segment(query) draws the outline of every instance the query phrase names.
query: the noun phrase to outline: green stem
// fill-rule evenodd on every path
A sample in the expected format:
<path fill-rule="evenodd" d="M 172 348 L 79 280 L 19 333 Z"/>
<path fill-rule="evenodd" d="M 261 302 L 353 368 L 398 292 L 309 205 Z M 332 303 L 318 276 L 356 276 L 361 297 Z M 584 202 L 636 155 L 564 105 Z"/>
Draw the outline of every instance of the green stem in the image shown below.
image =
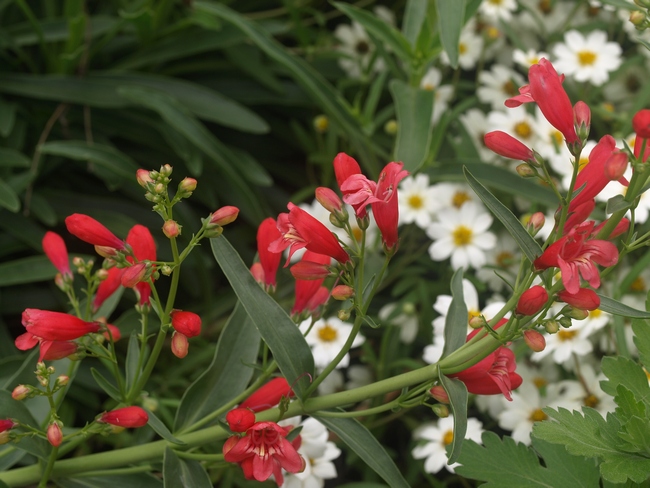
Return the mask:
<path fill-rule="evenodd" d="M 211 454 L 193 453 L 189 453 L 178 450 L 174 451 L 180 458 L 189 459 L 200 461 L 209 461 L 211 462 L 224 461 L 224 454 Z"/>
<path fill-rule="evenodd" d="M 53 470 L 54 464 L 57 458 L 58 451 L 58 447 L 53 447 L 50 453 L 47 464 L 44 470 L 38 486 L 38 488 L 47 488 L 47 483 Z"/>

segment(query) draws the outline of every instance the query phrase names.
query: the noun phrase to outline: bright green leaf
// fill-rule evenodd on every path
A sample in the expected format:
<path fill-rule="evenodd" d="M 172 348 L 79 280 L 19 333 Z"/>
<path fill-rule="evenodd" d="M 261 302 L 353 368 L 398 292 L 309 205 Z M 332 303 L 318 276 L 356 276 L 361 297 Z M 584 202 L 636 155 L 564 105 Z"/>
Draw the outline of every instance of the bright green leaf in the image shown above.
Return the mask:
<path fill-rule="evenodd" d="M 102 390 L 108 394 L 113 399 L 118 402 L 122 402 L 122 396 L 119 390 L 108 380 L 95 368 L 91 368 L 91 373 L 93 377 Z"/>
<path fill-rule="evenodd" d="M 602 390 L 613 397 L 617 394 L 618 385 L 623 385 L 633 393 L 637 401 L 645 401 L 650 407 L 650 388 L 647 377 L 641 366 L 631 359 L 621 356 L 615 357 L 606 357 L 602 359 L 601 364 L 602 372 L 607 376 L 608 380 L 600 382 Z"/>
<path fill-rule="evenodd" d="M 599 309 L 605 312 L 626 317 L 633 318 L 646 319 L 650 318 L 650 312 L 635 309 L 623 303 L 606 296 L 599 294 L 600 302 Z"/>
<path fill-rule="evenodd" d="M 650 326 L 646 321 L 634 320 L 632 323 L 632 328 L 634 335 L 634 343 L 638 349 L 641 362 L 649 371 L 650 369 Z"/>
<path fill-rule="evenodd" d="M 437 0 L 436 4 L 438 9 L 438 24 L 442 46 L 448 56 L 450 66 L 454 69 L 458 67 L 459 49 L 459 44 L 460 34 L 465 21 L 464 17 L 466 5 L 466 0 Z"/>
<path fill-rule="evenodd" d="M 173 450 L 168 447 L 165 450 L 163 461 L 163 479 L 165 488 L 214 488 L 207 473 L 203 467 L 198 461 L 179 458 Z"/>
<path fill-rule="evenodd" d="M 255 280 L 237 252 L 224 236 L 210 240 L 214 256 L 219 264 L 245 309 L 271 351 L 283 374 L 298 396 L 302 396 L 309 386 L 310 377 L 314 372 L 314 363 L 312 353 L 305 339 L 297 326 L 275 300 L 264 291 Z"/>
<path fill-rule="evenodd" d="M 427 14 L 428 0 L 407 0 L 402 27 L 402 32 L 405 38 L 414 46 L 418 37 Z"/>
<path fill-rule="evenodd" d="M 448 460 L 450 464 L 457 461 L 464 443 L 467 430 L 467 411 L 468 393 L 466 385 L 461 381 L 455 378 L 449 378 L 443 375 L 438 367 L 438 376 L 441 383 L 448 395 L 451 409 L 453 414 L 453 421 L 454 425 L 452 445 Z"/>
<path fill-rule="evenodd" d="M 446 357 L 465 343 L 467 336 L 467 331 L 468 311 L 464 296 L 463 287 L 463 269 L 461 268 L 454 272 L 450 284 L 452 299 L 445 321 L 444 336 L 445 340 L 443 349 L 442 358 Z"/>

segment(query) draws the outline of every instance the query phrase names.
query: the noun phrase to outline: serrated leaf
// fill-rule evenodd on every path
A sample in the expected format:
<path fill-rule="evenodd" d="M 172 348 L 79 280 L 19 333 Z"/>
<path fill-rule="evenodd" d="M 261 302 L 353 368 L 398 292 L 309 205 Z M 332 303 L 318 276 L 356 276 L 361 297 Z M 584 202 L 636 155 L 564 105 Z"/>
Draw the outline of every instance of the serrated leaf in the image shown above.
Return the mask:
<path fill-rule="evenodd" d="M 602 311 L 621 316 L 632 318 L 646 319 L 650 318 L 650 312 L 635 309 L 623 303 L 606 296 L 599 294 L 598 295 L 600 299 L 600 304 L 598 308 Z"/>
<path fill-rule="evenodd" d="M 555 446 L 533 438 L 533 446 L 543 456 L 546 466 L 542 466 L 534 449 L 521 443 L 517 443 L 510 437 L 499 438 L 495 433 L 487 431 L 482 434 L 483 446 L 471 440 L 466 441 L 459 460 L 462 465 L 455 468 L 456 472 L 464 477 L 487 482 L 481 486 L 488 488 L 518 488 L 522 487 L 569 488 L 598 488 L 600 479 L 598 470 L 593 462 L 579 457 L 569 456 L 563 446 Z"/>
<path fill-rule="evenodd" d="M 13 400 L 10 392 L 5 390 L 0 390 L 0 419 L 14 419 L 23 424 L 32 426 L 34 428 L 39 428 L 39 425 L 25 405 L 24 403 Z M 19 442 L 11 445 L 16 448 L 29 453 L 44 460 L 48 457 L 51 448 L 45 439 L 38 437 L 31 437 L 27 436 L 22 438 Z"/>
<path fill-rule="evenodd" d="M 467 388 L 463 382 L 454 378 L 449 378 L 443 375 L 438 366 L 438 376 L 441 383 L 448 395 L 451 409 L 453 414 L 453 421 L 454 425 L 452 446 L 448 458 L 448 465 L 457 461 L 464 443 L 467 430 L 467 409 L 468 393 Z"/>
<path fill-rule="evenodd" d="M 432 131 L 432 117 L 434 98 L 433 91 L 411 86 L 403 81 L 395 79 L 389 83 L 389 88 L 395 104 L 399 129 L 395 146 L 394 160 L 404 162 L 404 168 L 414 174 L 421 166 L 427 157 Z"/>
<path fill-rule="evenodd" d="M 646 321 L 634 320 L 632 322 L 632 328 L 634 335 L 634 343 L 638 350 L 641 363 L 645 366 L 647 370 L 650 370 L 650 326 Z"/>
<path fill-rule="evenodd" d="M 634 416 L 645 417 L 647 408 L 645 403 L 641 401 L 637 401 L 634 395 L 634 393 L 623 385 L 619 384 L 616 389 L 617 393 L 615 397 L 616 406 L 616 414 L 620 421 L 624 422 L 628 419 Z"/>
<path fill-rule="evenodd" d="M 214 256 L 249 316 L 272 352 L 275 360 L 283 374 L 300 399 L 309 386 L 310 378 L 314 373 L 314 362 L 312 353 L 305 339 L 297 326 L 280 306 L 259 285 L 255 280 L 237 252 L 223 235 L 210 240 Z"/>
<path fill-rule="evenodd" d="M 175 454 L 173 450 L 168 447 L 165 450 L 163 461 L 163 479 L 165 488 L 214 488 L 207 473 L 203 467 L 198 461 L 192 460 L 181 459 Z"/>
<path fill-rule="evenodd" d="M 466 0 L 437 0 L 436 4 L 438 11 L 438 26 L 440 34 L 440 39 L 444 50 L 447 54 L 450 66 L 455 69 L 458 67 L 459 49 L 459 42 L 460 36 L 465 20 Z"/>
<path fill-rule="evenodd" d="M 312 415 L 330 430 L 336 434 L 372 469 L 392 488 L 409 488 L 408 484 L 393 461 L 388 455 L 383 447 L 372 433 L 365 427 L 355 419 L 345 418 L 321 417 L 317 415 Z"/>
<path fill-rule="evenodd" d="M 219 338 L 212 362 L 199 378 L 188 388 L 182 398 L 175 420 L 175 431 L 181 431 L 233 399 L 246 388 L 255 370 L 250 365 L 255 362 L 259 350 L 260 340 L 260 335 L 241 303 L 238 302 Z"/>
<path fill-rule="evenodd" d="M 600 467 L 601 475 L 610 482 L 623 483 L 629 478 L 636 482 L 641 482 L 645 480 L 650 472 L 650 459 L 618 450 L 617 447 L 621 441 L 618 435 L 620 423 L 614 415 L 608 414 L 607 421 L 594 409 L 583 407 L 583 413 L 576 411 L 571 412 L 561 407 L 556 411 L 550 408 L 542 409 L 552 421 L 536 422 L 533 427 L 533 436 L 540 438 L 554 444 L 563 444 L 570 454 L 588 457 L 596 457 L 601 460 Z"/>
<path fill-rule="evenodd" d="M 463 268 L 458 268 L 453 275 L 450 284 L 452 299 L 450 306 L 445 319 L 444 338 L 445 340 L 442 355 L 443 359 L 460 347 L 466 342 L 467 334 L 468 311 L 464 296 L 463 287 Z"/>
<path fill-rule="evenodd" d="M 148 424 L 150 427 L 164 439 L 174 444 L 183 446 L 187 443 L 176 438 L 170 431 L 167 427 L 151 410 L 145 409 L 149 417 Z"/>
<path fill-rule="evenodd" d="M 650 436 L 647 434 L 650 433 L 650 420 L 646 417 L 632 416 L 622 425 L 622 429 L 619 433 L 619 436 L 629 444 L 633 448 L 633 452 L 637 452 L 646 457 L 647 458 L 650 454 Z M 626 449 L 626 451 L 630 451 L 630 449 Z"/>
<path fill-rule="evenodd" d="M 118 402 L 122 402 L 122 396 L 119 390 L 109 381 L 95 368 L 91 368 L 91 373 L 100 388 L 112 398 Z"/>
<path fill-rule="evenodd" d="M 465 167 L 464 173 L 468 183 L 486 206 L 505 227 L 515 240 L 528 259 L 532 262 L 543 253 L 540 246 L 526 230 L 521 223 L 509 209 L 504 205 L 485 187 L 477 180 L 472 175 Z"/>
<path fill-rule="evenodd" d="M 628 358 L 621 356 L 615 357 L 606 357 L 602 359 L 601 364 L 602 372 L 607 376 L 608 380 L 601 382 L 601 387 L 604 392 L 612 396 L 616 396 L 618 386 L 623 385 L 633 393 L 637 401 L 643 401 L 650 406 L 650 388 L 647 377 L 641 366 Z"/>

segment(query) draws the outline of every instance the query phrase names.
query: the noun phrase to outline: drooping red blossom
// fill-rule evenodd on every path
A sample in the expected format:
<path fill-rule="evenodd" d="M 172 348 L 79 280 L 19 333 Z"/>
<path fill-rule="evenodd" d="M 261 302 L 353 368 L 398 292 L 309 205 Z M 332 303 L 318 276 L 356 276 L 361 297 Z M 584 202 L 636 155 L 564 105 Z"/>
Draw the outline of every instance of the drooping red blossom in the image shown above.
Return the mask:
<path fill-rule="evenodd" d="M 529 85 L 520 88 L 520 94 L 505 101 L 505 105 L 510 108 L 519 106 L 523 103 L 535 102 L 544 116 L 550 124 L 563 134 L 568 145 L 579 143 L 579 139 L 574 126 L 574 111 L 570 100 L 562 85 L 565 75 L 559 75 L 549 60 L 542 58 L 538 63 L 531 66 L 528 73 Z"/>
<path fill-rule="evenodd" d="M 200 316 L 192 312 L 177 310 L 171 311 L 171 322 L 174 329 L 188 337 L 194 337 L 199 335 L 201 331 L 201 320 Z"/>
<path fill-rule="evenodd" d="M 534 265 L 537 270 L 543 270 L 552 267 L 560 268 L 562 281 L 566 290 L 574 295 L 580 288 L 580 276 L 594 288 L 598 288 L 600 284 L 600 277 L 596 264 L 607 267 L 614 265 L 618 260 L 618 251 L 615 245 L 610 242 L 591 238 L 594 227 L 594 221 L 587 221 L 569 230 L 567 234 L 549 246 L 540 257 L 534 261 Z"/>
<path fill-rule="evenodd" d="M 117 426 L 127 428 L 137 428 L 146 425 L 149 419 L 147 412 L 139 406 L 130 406 L 117 409 L 104 413 L 97 421 L 102 423 L 106 423 Z"/>
<path fill-rule="evenodd" d="M 638 137 L 646 139 L 650 138 L 650 109 L 642 109 L 637 112 L 634 116 L 632 120 L 633 129 Z"/>
<path fill-rule="evenodd" d="M 289 213 L 283 213 L 278 216 L 277 224 L 281 237 L 269 245 L 269 251 L 279 253 L 290 247 L 289 256 L 286 261 L 285 266 L 289 264 L 290 259 L 295 251 L 305 248 L 315 253 L 326 255 L 331 257 L 342 263 L 350 262 L 350 257 L 338 241 L 334 234 L 323 224 L 301 208 L 289 202 Z"/>
<path fill-rule="evenodd" d="M 310 306 L 310 301 L 317 295 L 322 296 L 321 288 L 326 276 L 316 279 L 296 279 L 295 288 L 295 298 L 294 305 L 291 311 L 291 315 L 297 315 L 305 311 L 312 311 L 319 307 L 322 303 L 314 306 Z M 312 252 L 308 250 L 303 254 L 301 262 L 309 262 L 312 266 L 317 265 L 325 266 L 331 264 L 331 258 L 328 256 Z M 328 290 L 324 300 L 330 295 Z"/>
<path fill-rule="evenodd" d="M 101 246 L 121 250 L 125 249 L 125 243 L 115 235 L 102 224 L 88 215 L 80 214 L 75 214 L 68 216 L 64 221 L 69 232 L 83 241 L 96 246 Z"/>
<path fill-rule="evenodd" d="M 77 352 L 78 346 L 75 342 L 69 341 L 40 341 L 39 362 L 47 360 L 56 360 L 65 358 Z"/>
<path fill-rule="evenodd" d="M 42 246 L 45 253 L 48 258 L 59 272 L 65 277 L 70 278 L 72 277 L 72 273 L 70 269 L 69 260 L 66 244 L 61 236 L 55 232 L 47 231 L 42 240 Z"/>
<path fill-rule="evenodd" d="M 267 288 L 274 288 L 276 285 L 276 277 L 282 255 L 280 252 L 273 252 L 269 250 L 270 244 L 283 237 L 278 229 L 276 220 L 272 218 L 266 218 L 259 226 L 257 232 L 257 246 L 259 259 L 263 270 L 264 282 Z"/>
<path fill-rule="evenodd" d="M 544 287 L 539 285 L 535 285 L 523 292 L 518 301 L 516 308 L 516 313 L 527 316 L 531 316 L 538 313 L 548 301 L 548 293 Z"/>
<path fill-rule="evenodd" d="M 399 162 L 390 162 L 384 168 L 380 174 L 376 191 L 377 200 L 371 203 L 374 218 L 381 233 L 383 244 L 388 249 L 394 249 L 398 242 L 398 223 L 399 217 L 398 200 L 397 195 L 399 182 L 409 174 L 406 170 L 403 170 L 403 163 Z"/>
<path fill-rule="evenodd" d="M 584 186 L 578 195 L 572 199 L 569 205 L 569 212 L 571 212 L 579 205 L 597 196 L 605 187 L 610 181 L 605 172 L 605 164 L 616 149 L 616 142 L 611 135 L 604 135 L 590 153 L 587 165 L 578 173 L 575 184 L 574 190 L 577 190 Z"/>
<path fill-rule="evenodd" d="M 484 395 L 503 394 L 506 399 L 512 401 L 511 392 L 520 386 L 523 381 L 522 377 L 515 372 L 516 366 L 515 355 L 509 348 L 501 346 L 481 361 L 465 370 L 448 376 L 460 379 L 465 384 L 469 393 Z"/>
<path fill-rule="evenodd" d="M 534 159 L 534 154 L 532 150 L 518 140 L 503 131 L 492 131 L 484 135 L 484 143 L 488 148 L 497 154 L 506 158 L 525 161 L 529 161 Z"/>
<path fill-rule="evenodd" d="M 600 299 L 593 289 L 585 288 L 581 288 L 575 293 L 570 293 L 566 290 L 560 291 L 557 295 L 559 300 L 581 310 L 594 310 L 598 308 L 600 304 Z"/>
<path fill-rule="evenodd" d="M 133 253 L 133 257 L 128 256 L 127 260 L 132 263 L 146 261 L 157 261 L 157 256 L 156 245 L 153 236 L 148 228 L 139 224 L 137 224 L 130 229 L 125 242 L 131 246 Z M 139 299 L 139 304 L 142 305 L 149 303 L 151 292 L 151 287 L 150 283 L 141 281 L 135 285 L 135 292 Z"/>
<path fill-rule="evenodd" d="M 97 290 L 93 299 L 93 311 L 97 311 L 105 301 L 107 299 L 121 286 L 121 278 L 124 270 L 113 267 L 108 270 L 107 278 L 101 282 Z"/>
<path fill-rule="evenodd" d="M 253 411 L 248 408 L 239 407 L 229 411 L 225 417 L 231 431 L 236 432 L 244 432 L 254 425 L 255 421 L 255 415 Z"/>
<path fill-rule="evenodd" d="M 271 380 L 259 388 L 240 404 L 238 408 L 247 408 L 254 412 L 259 412 L 273 407 L 278 404 L 283 397 L 290 397 L 294 394 L 290 386 L 284 377 L 276 377 Z"/>
<path fill-rule="evenodd" d="M 595 199 L 590 199 L 585 202 L 573 207 L 568 215 L 567 219 L 564 226 L 565 234 L 569 230 L 580 224 L 586 220 L 591 214 L 595 208 L 596 204 Z"/>
<path fill-rule="evenodd" d="M 350 176 L 361 173 L 361 168 L 355 159 L 344 153 L 338 153 L 333 162 L 335 175 L 339 188 L 341 188 L 343 184 Z"/>
<path fill-rule="evenodd" d="M 87 322 L 70 314 L 36 309 L 26 309 L 22 315 L 22 323 L 28 332 L 40 339 L 48 341 L 67 341 L 76 339 L 86 334 L 99 331 L 99 324 L 92 322 Z"/>
<path fill-rule="evenodd" d="M 299 473 L 305 469 L 306 463 L 303 457 L 298 454 L 295 446 L 286 439 L 291 428 L 284 428 L 273 422 L 257 422 L 247 430 L 242 437 L 232 435 L 223 445 L 224 461 L 238 463 L 241 467 L 247 480 L 266 481 L 272 474 L 280 487 L 284 480 L 282 469 L 290 473 Z"/>

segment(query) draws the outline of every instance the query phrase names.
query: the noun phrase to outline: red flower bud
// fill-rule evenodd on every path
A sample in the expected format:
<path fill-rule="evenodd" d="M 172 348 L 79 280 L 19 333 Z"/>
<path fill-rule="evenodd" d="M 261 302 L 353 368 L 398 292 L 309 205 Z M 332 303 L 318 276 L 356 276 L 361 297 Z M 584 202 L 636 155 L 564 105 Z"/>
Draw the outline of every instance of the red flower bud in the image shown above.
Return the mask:
<path fill-rule="evenodd" d="M 230 206 L 224 206 L 219 209 L 212 214 L 210 220 L 210 224 L 214 224 L 224 226 L 232 222 L 237 218 L 239 211 L 238 207 Z"/>
<path fill-rule="evenodd" d="M 24 400 L 32 391 L 32 387 L 24 385 L 18 385 L 13 389 L 12 394 L 12 398 L 17 401 Z M 8 421 L 0 420 L 0 432 L 3 431 L 2 427 L 2 423 Z"/>
<path fill-rule="evenodd" d="M 135 406 L 131 406 L 110 411 L 103 414 L 97 421 L 102 423 L 106 423 L 120 427 L 131 428 L 136 428 L 141 427 L 147 424 L 149 418 L 147 412 L 142 408 Z"/>
<path fill-rule="evenodd" d="M 541 310 L 548 300 L 548 294 L 545 288 L 539 285 L 536 285 L 523 292 L 516 306 L 516 312 L 522 315 L 531 316 L 536 314 Z"/>
<path fill-rule="evenodd" d="M 26 309 L 22 315 L 22 323 L 28 332 L 43 340 L 50 341 L 66 341 L 76 339 L 86 334 L 99 331 L 99 326 L 97 323 L 87 322 L 74 316 L 65 313 L 48 311 L 36 309 Z"/>
<path fill-rule="evenodd" d="M 201 319 L 196 313 L 178 310 L 171 311 L 171 317 L 172 327 L 177 331 L 188 337 L 194 337 L 199 335 L 201 331 Z"/>
<path fill-rule="evenodd" d="M 317 201 L 327 210 L 331 213 L 337 212 L 341 211 L 343 203 L 339 197 L 334 191 L 329 188 L 323 187 L 318 187 L 315 191 L 315 196 Z"/>
<path fill-rule="evenodd" d="M 162 230 L 164 234 L 167 238 L 175 238 L 181 234 L 181 227 L 176 221 L 172 220 L 167 220 L 163 225 Z"/>
<path fill-rule="evenodd" d="M 614 151 L 605 163 L 604 170 L 606 177 L 611 181 L 615 181 L 620 179 L 623 175 L 627 169 L 628 165 L 628 157 L 627 153 L 620 151 Z"/>
<path fill-rule="evenodd" d="M 48 258 L 59 272 L 65 277 L 72 277 L 72 273 L 70 269 L 67 249 L 64 241 L 62 237 L 54 232 L 48 231 L 42 239 L 42 246 L 44 251 Z"/>
<path fill-rule="evenodd" d="M 189 349 L 189 342 L 186 336 L 179 332 L 174 332 L 171 343 L 171 349 L 173 354 L 177 357 L 182 359 L 188 355 Z"/>
<path fill-rule="evenodd" d="M 48 426 L 47 431 L 47 438 L 49 442 L 52 446 L 57 447 L 61 445 L 63 437 L 62 433 L 61 428 L 57 422 L 53 422 Z"/>
<path fill-rule="evenodd" d="M 121 277 L 121 284 L 126 288 L 134 288 L 136 285 L 144 280 L 147 274 L 147 263 L 138 263 L 125 269 Z"/>
<path fill-rule="evenodd" d="M 153 181 L 150 175 L 150 170 L 140 169 L 139 168 L 136 172 L 136 179 L 138 183 L 141 187 L 146 188 L 148 184 L 153 183 Z"/>
<path fill-rule="evenodd" d="M 189 177 L 185 177 L 179 184 L 179 191 L 188 192 L 192 192 L 196 189 L 197 185 L 197 180 L 193 178 Z"/>
<path fill-rule="evenodd" d="M 83 214 L 72 214 L 65 219 L 66 226 L 69 232 L 83 241 L 96 246 L 103 246 L 121 250 L 125 250 L 125 243 L 111 232 L 103 225 L 99 222 L 91 217 Z"/>
<path fill-rule="evenodd" d="M 229 411 L 226 416 L 226 420 L 229 425 L 229 428 L 234 432 L 244 432 L 250 428 L 255 422 L 255 414 L 250 409 L 241 407 Z"/>
<path fill-rule="evenodd" d="M 650 138 L 650 110 L 646 109 L 642 109 L 637 112 L 634 116 L 632 122 L 634 132 L 640 137 L 645 139 Z"/>
<path fill-rule="evenodd" d="M 568 304 L 578 309 L 585 310 L 594 310 L 598 308 L 600 304 L 600 300 L 597 294 L 593 290 L 586 288 L 581 288 L 574 294 L 569 293 L 565 290 L 559 292 L 557 296 L 559 300 Z"/>
<path fill-rule="evenodd" d="M 537 331 L 532 329 L 528 329 L 523 332 L 524 341 L 531 350 L 535 352 L 540 352 L 544 350 L 546 346 L 546 342 L 543 335 Z"/>
<path fill-rule="evenodd" d="M 430 395 L 435 399 L 440 402 L 446 404 L 450 403 L 448 394 L 442 385 L 437 385 L 432 387 L 429 391 Z"/>
<path fill-rule="evenodd" d="M 492 131 L 484 135 L 484 142 L 487 147 L 495 153 L 507 158 L 518 160 L 528 161 L 534 159 L 534 154 L 532 150 L 516 139 L 505 132 L 499 131 Z"/>
<path fill-rule="evenodd" d="M 13 421 L 9 419 L 0 419 L 0 433 L 7 431 L 15 427 L 17 424 Z"/>
<path fill-rule="evenodd" d="M 302 260 L 290 267 L 291 273 L 296 280 L 317 280 L 325 278 L 330 274 L 327 264 L 323 264 L 310 261 Z"/>
<path fill-rule="evenodd" d="M 331 295 L 335 300 L 339 300 L 341 301 L 346 300 L 354 296 L 354 289 L 347 285 L 336 285 L 332 290 Z"/>
<path fill-rule="evenodd" d="M 265 282 L 265 275 L 263 266 L 260 262 L 256 262 L 251 266 L 250 271 L 254 278 L 256 282 L 263 285 Z"/>
<path fill-rule="evenodd" d="M 293 393 L 286 379 L 282 377 L 278 377 L 271 380 L 257 390 L 239 405 L 240 408 L 248 408 L 254 412 L 262 411 L 271 408 L 279 403 L 282 397 L 291 397 Z"/>
<path fill-rule="evenodd" d="M 586 139 L 589 133 L 591 122 L 591 112 L 589 107 L 586 103 L 582 101 L 578 101 L 574 106 L 573 110 L 574 112 L 575 125 L 578 133 L 585 139 Z"/>

